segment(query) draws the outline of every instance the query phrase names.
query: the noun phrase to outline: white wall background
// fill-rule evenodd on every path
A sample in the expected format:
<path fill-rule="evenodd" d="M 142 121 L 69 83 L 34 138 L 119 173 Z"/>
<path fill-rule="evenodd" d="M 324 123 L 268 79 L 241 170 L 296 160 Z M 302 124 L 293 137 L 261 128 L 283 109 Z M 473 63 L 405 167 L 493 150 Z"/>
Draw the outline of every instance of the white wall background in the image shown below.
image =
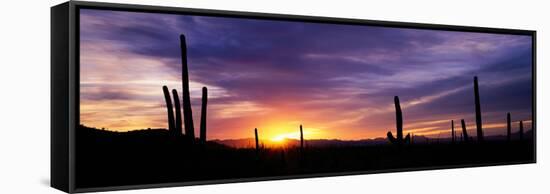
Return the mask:
<path fill-rule="evenodd" d="M 338 177 L 201 186 L 111 192 L 116 193 L 257 193 L 267 194 L 296 193 L 375 193 L 379 192 L 392 193 L 491 193 L 549 193 L 550 168 L 549 135 L 546 130 L 550 125 L 550 105 L 547 100 L 550 96 L 549 87 L 544 84 L 550 84 L 550 67 L 546 65 L 548 61 L 550 28 L 548 5 L 542 0 L 525 0 L 519 1 L 497 0 L 478 1 L 474 0 L 447 1 L 433 0 L 386 0 L 382 1 L 348 0 L 327 1 L 273 0 L 179 0 L 111 0 L 111 2 L 244 11 L 367 19 L 476 26 L 537 30 L 538 98 L 538 164 L 444 170 Z M 64 1 L 26 0 L 24 1 L 3 1 L 0 22 L 0 127 L 0 193 L 62 193 L 49 187 L 49 117 L 50 13 L 50 7 Z"/>

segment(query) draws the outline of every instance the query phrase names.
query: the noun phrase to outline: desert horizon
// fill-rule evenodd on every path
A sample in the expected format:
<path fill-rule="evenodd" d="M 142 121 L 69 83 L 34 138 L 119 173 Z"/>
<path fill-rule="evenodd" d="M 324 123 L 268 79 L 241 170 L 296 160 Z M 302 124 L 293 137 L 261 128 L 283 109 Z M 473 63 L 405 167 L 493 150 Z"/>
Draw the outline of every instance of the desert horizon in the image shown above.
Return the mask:
<path fill-rule="evenodd" d="M 506 136 L 506 123 L 495 123 L 493 124 L 484 124 L 484 130 L 495 131 L 499 132 L 488 133 L 492 136 Z M 448 130 L 441 130 L 436 134 L 414 133 L 418 130 L 404 130 L 404 133 L 412 133 L 417 136 L 423 136 L 431 138 L 447 138 L 451 137 L 451 131 L 450 126 Z M 141 128 L 126 130 L 114 130 L 102 127 L 90 126 L 84 124 L 80 124 L 87 127 L 94 128 L 100 130 L 104 130 L 112 132 L 118 132 L 120 133 L 147 130 L 164 130 L 168 131 L 169 129 L 165 127 L 155 128 L 148 127 L 146 128 Z M 297 127 L 295 132 L 286 133 L 277 135 L 271 137 L 261 138 L 262 139 L 273 141 L 279 141 L 283 139 L 299 139 L 299 127 Z M 304 137 L 304 139 L 313 140 L 337 140 L 348 141 L 365 140 L 382 138 L 386 138 L 386 133 L 376 136 L 366 137 L 362 137 L 355 139 L 345 139 L 326 137 L 322 137 L 310 138 Z M 207 140 L 233 140 L 254 138 L 253 129 L 250 129 L 250 135 L 241 137 L 229 138 L 222 139 L 218 138 L 207 138 Z M 467 125 L 467 132 L 473 134 L 472 137 L 475 137 L 475 133 L 476 127 L 475 123 Z M 524 126 L 526 131 L 532 130 L 531 123 L 533 122 L 530 120 L 523 120 Z M 515 124 L 516 124 L 512 131 L 517 133 L 519 130 L 518 126 L 519 121 L 516 121 Z M 305 126 L 303 130 L 307 132 L 307 128 Z M 195 133 L 197 134 L 200 132 L 196 129 Z M 456 127 L 459 128 L 458 124 Z"/>
<path fill-rule="evenodd" d="M 80 9 L 79 36 L 80 72 L 79 115 L 75 133 L 76 186 L 86 188 L 178 182 L 186 182 L 315 175 L 326 173 L 365 173 L 387 171 L 526 163 L 535 162 L 535 138 L 533 110 L 532 36 L 523 35 L 452 31 L 257 19 L 86 9 Z"/>

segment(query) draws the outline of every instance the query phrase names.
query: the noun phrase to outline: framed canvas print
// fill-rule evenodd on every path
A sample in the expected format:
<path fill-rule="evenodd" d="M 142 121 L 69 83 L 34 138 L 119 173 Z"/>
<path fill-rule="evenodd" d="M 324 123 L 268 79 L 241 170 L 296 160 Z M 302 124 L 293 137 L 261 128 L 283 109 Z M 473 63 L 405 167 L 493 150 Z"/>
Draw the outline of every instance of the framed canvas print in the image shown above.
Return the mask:
<path fill-rule="evenodd" d="M 79 192 L 312 177 L 497 165 L 532 163 L 536 162 L 535 67 L 535 31 L 347 19 L 179 8 L 70 1 L 52 8 L 51 38 L 52 42 L 51 68 L 52 72 L 51 183 L 53 187 L 68 192 Z"/>

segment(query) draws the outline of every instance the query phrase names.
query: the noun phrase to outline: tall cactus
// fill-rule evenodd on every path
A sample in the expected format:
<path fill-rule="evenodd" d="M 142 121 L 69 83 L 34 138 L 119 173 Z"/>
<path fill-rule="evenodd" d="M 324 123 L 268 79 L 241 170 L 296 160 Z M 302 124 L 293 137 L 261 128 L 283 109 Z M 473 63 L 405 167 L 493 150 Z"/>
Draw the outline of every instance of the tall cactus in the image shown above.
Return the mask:
<path fill-rule="evenodd" d="M 520 140 L 523 140 L 524 136 L 524 132 L 523 123 L 521 120 L 519 123 L 519 128 L 520 126 L 519 131 L 519 136 Z"/>
<path fill-rule="evenodd" d="M 173 134 L 178 135 L 182 135 L 182 121 L 181 108 L 178 94 L 176 89 L 173 89 L 172 91 L 175 108 L 175 118 L 176 116 L 175 123 L 175 130 Z"/>
<path fill-rule="evenodd" d="M 182 85 L 183 115 L 184 119 L 185 129 L 186 136 L 190 137 L 191 141 L 193 141 L 195 137 L 194 132 L 194 128 L 192 112 L 190 100 L 189 81 L 188 67 L 187 60 L 187 49 L 185 36 L 181 33 L 180 38 L 181 55 L 182 63 Z"/>
<path fill-rule="evenodd" d="M 258 133 L 257 128 L 254 129 L 255 135 L 255 146 L 256 152 L 259 152 L 260 146 L 259 148 L 259 144 Z"/>
<path fill-rule="evenodd" d="M 304 143 L 303 134 L 302 125 L 300 125 L 300 148 L 302 151 L 304 147 Z"/>
<path fill-rule="evenodd" d="M 454 145 L 455 141 L 455 135 L 454 124 L 454 120 L 451 120 L 451 132 L 452 142 Z"/>
<path fill-rule="evenodd" d="M 479 142 L 482 142 L 484 140 L 483 133 L 482 124 L 482 120 L 480 104 L 480 96 L 479 94 L 478 79 L 476 75 L 474 78 L 474 85 L 475 103 L 476 120 L 477 134 L 477 138 Z"/>
<path fill-rule="evenodd" d="M 202 104 L 201 111 L 200 136 L 200 141 L 203 143 L 207 142 L 206 141 L 206 126 L 207 120 L 206 122 L 207 110 L 207 96 L 208 96 L 206 87 L 203 87 L 202 90 Z"/>
<path fill-rule="evenodd" d="M 466 125 L 464 119 L 461 119 L 461 123 L 463 135 L 464 141 L 467 141 L 465 142 L 469 141 L 469 137 L 467 132 Z"/>
<path fill-rule="evenodd" d="M 169 91 L 167 86 L 163 86 L 163 91 L 165 99 L 167 109 L 168 121 L 169 130 L 170 132 L 174 132 L 175 130 L 174 116 L 172 102 L 171 100 Z"/>
<path fill-rule="evenodd" d="M 389 141 L 395 145 L 402 145 L 410 142 L 410 134 L 408 134 L 404 139 L 403 136 L 403 121 L 402 112 L 398 96 L 394 96 L 394 101 L 396 112 L 396 131 L 397 129 L 396 137 L 394 137 L 391 131 L 388 131 L 387 136 Z"/>
<path fill-rule="evenodd" d="M 511 117 L 510 113 L 507 113 L 507 140 L 508 142 L 511 141 Z"/>

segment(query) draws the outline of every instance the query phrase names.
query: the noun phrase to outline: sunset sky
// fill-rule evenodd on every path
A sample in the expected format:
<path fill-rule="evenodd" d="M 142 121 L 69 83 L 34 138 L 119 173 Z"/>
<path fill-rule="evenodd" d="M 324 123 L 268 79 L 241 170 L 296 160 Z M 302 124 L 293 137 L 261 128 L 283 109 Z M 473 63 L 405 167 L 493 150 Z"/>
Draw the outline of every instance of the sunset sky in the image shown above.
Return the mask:
<path fill-rule="evenodd" d="M 83 125 L 118 131 L 124 131 L 147 128 L 167 128 L 166 110 L 162 88 L 163 84 L 181 93 L 181 67 L 179 35 L 184 33 L 187 38 L 192 110 L 197 135 L 200 121 L 201 89 L 205 85 L 209 91 L 208 114 L 208 139 L 250 138 L 254 136 L 253 129 L 258 128 L 261 137 L 275 139 L 286 137 L 297 138 L 300 124 L 304 125 L 304 136 L 308 139 L 361 139 L 384 137 L 388 130 L 395 132 L 395 111 L 392 96 L 399 96 L 403 110 L 405 133 L 445 137 L 449 136 L 451 120 L 455 119 L 455 127 L 459 128 L 460 119 L 465 118 L 470 135 L 475 136 L 473 76 L 479 77 L 483 125 L 486 135 L 505 134 L 506 112 L 511 112 L 513 121 L 525 120 L 527 129 L 531 128 L 532 79 L 531 74 L 531 36 L 425 30 L 249 19 L 93 10 L 81 9 L 80 14 L 80 118 Z M 519 127 L 515 121 L 513 131 Z"/>

